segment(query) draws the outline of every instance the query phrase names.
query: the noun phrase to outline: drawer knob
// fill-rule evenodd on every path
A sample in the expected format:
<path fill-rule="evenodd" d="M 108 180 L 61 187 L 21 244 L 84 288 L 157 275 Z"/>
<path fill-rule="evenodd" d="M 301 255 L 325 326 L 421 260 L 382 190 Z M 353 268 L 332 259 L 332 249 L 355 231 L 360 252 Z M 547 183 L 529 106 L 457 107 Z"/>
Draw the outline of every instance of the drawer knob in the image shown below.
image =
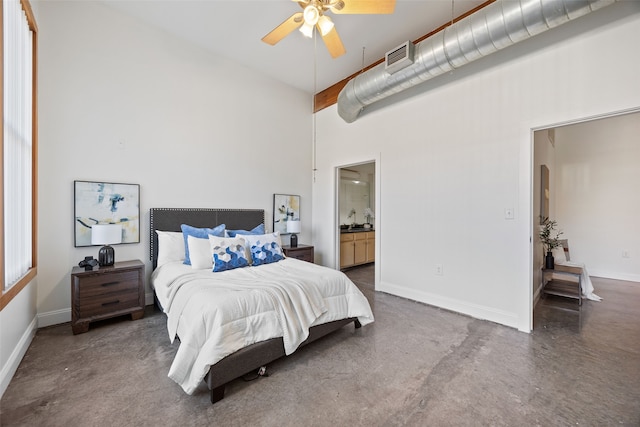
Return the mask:
<path fill-rule="evenodd" d="M 114 301 L 102 303 L 102 305 L 103 307 L 113 305 L 119 304 L 121 302 L 118 300 L 116 300 Z"/>
<path fill-rule="evenodd" d="M 101 286 L 106 287 L 116 285 L 121 282 L 117 281 L 111 281 L 113 282 L 108 282 L 101 284 Z"/>

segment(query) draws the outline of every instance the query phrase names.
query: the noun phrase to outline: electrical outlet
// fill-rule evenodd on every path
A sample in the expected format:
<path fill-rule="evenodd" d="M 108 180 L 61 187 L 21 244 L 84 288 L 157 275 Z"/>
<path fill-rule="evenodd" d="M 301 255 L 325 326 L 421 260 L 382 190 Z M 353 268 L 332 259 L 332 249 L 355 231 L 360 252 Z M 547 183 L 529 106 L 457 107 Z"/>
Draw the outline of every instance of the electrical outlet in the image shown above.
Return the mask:
<path fill-rule="evenodd" d="M 438 275 L 443 275 L 443 268 L 442 264 L 436 264 L 435 269 L 435 274 Z"/>

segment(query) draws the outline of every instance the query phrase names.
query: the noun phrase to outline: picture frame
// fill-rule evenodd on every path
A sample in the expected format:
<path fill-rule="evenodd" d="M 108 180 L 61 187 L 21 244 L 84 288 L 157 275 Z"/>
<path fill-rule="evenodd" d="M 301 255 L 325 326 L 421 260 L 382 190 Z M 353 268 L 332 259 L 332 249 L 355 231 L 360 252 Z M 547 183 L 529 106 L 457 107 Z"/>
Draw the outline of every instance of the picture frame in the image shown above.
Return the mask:
<path fill-rule="evenodd" d="M 273 232 L 279 231 L 281 235 L 288 234 L 287 232 L 286 221 L 291 220 L 300 220 L 300 195 L 274 194 L 273 215 Z"/>
<path fill-rule="evenodd" d="M 122 244 L 140 242 L 140 184 L 131 184 L 87 181 L 75 180 L 74 185 L 74 247 L 91 246 L 91 225 L 96 224 L 122 224 L 123 231 Z"/>
<path fill-rule="evenodd" d="M 550 194 L 549 181 L 549 170 L 547 166 L 543 164 L 541 167 L 541 176 L 540 199 L 540 224 L 543 224 L 544 220 L 549 217 Z"/>

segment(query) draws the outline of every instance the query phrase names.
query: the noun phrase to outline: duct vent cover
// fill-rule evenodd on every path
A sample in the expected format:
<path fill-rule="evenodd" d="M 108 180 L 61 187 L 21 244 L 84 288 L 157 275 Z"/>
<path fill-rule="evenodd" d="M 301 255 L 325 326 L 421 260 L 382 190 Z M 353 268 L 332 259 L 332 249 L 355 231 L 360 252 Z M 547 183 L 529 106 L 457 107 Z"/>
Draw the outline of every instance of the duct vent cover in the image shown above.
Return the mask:
<path fill-rule="evenodd" d="M 390 74 L 392 74 L 413 64 L 414 60 L 415 45 L 410 41 L 408 41 L 393 49 L 385 54 L 385 71 Z"/>

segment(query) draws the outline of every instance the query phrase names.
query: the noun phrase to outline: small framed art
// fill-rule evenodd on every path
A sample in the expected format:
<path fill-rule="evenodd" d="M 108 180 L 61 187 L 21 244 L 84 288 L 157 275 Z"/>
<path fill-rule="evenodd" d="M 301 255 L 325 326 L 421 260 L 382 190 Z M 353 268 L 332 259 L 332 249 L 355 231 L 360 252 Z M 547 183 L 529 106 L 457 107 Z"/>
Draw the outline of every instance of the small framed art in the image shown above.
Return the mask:
<path fill-rule="evenodd" d="M 129 184 L 85 181 L 74 181 L 74 243 L 75 247 L 91 246 L 91 234 L 92 226 L 96 224 L 122 224 L 122 243 L 140 243 L 140 186 L 136 184 Z"/>
<path fill-rule="evenodd" d="M 541 169 L 540 208 L 540 224 L 542 224 L 546 218 L 549 218 L 550 191 L 549 184 L 549 168 L 545 165 L 541 165 Z"/>
<path fill-rule="evenodd" d="M 300 196 L 296 195 L 274 194 L 273 225 L 273 232 L 279 231 L 281 235 L 284 234 L 288 234 L 286 225 L 288 220 L 300 220 Z"/>

